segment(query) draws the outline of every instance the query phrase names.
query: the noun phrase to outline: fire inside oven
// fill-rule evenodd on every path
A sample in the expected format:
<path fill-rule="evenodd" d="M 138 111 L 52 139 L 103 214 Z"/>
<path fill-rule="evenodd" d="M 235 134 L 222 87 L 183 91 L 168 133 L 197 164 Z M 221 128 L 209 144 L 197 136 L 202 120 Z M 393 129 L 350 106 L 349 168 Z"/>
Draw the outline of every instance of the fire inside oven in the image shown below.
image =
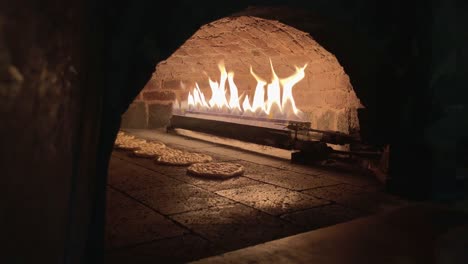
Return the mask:
<path fill-rule="evenodd" d="M 367 154 L 360 143 L 358 109 L 364 107 L 354 91 L 350 79 L 336 57 L 320 45 L 309 34 L 277 21 L 249 16 L 234 16 L 221 19 L 203 26 L 174 53 L 165 61 L 158 64 L 152 77 L 133 103 L 123 118 L 122 127 L 150 129 L 164 127 L 171 129 L 181 128 L 289 150 L 299 150 L 305 153 L 313 153 L 318 151 L 324 154 L 345 152 Z"/>

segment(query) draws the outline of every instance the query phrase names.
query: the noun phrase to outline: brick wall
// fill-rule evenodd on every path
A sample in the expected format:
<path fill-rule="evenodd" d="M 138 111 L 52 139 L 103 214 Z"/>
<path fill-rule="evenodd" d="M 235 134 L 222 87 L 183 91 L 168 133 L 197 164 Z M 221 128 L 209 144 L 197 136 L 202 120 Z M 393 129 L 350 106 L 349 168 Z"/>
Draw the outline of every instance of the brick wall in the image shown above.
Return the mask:
<path fill-rule="evenodd" d="M 313 128 L 339 131 L 347 133 L 360 130 L 356 110 L 362 106 L 353 89 L 349 78 L 335 56 L 324 49 L 308 34 L 276 21 L 246 16 L 224 18 L 203 26 L 174 53 L 165 61 L 158 64 L 152 77 L 123 117 L 123 127 L 135 127 L 153 128 L 166 126 L 170 117 L 171 105 L 176 98 L 180 101 L 185 100 L 189 91 L 197 81 L 208 99 L 211 95 L 207 75 L 214 80 L 219 80 L 218 61 L 224 60 L 227 70 L 236 72 L 234 78 L 240 93 L 245 92 L 252 98 L 257 81 L 248 73 L 251 64 L 256 73 L 268 81 L 271 77 L 269 62 L 270 57 L 279 77 L 288 76 L 294 72 L 294 65 L 302 66 L 307 62 L 306 77 L 294 87 L 293 92 L 298 108 L 305 112 Z"/>

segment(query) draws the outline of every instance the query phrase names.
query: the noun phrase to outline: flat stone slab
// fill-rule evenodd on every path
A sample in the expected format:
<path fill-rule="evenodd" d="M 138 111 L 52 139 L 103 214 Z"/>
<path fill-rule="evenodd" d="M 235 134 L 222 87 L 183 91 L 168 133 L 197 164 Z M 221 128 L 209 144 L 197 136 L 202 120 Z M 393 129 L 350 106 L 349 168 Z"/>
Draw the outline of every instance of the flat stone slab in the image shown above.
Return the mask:
<path fill-rule="evenodd" d="M 156 162 L 151 158 L 142 158 L 129 156 L 130 152 L 124 151 L 114 151 L 114 155 L 131 163 L 137 164 L 144 167 L 148 169 L 162 174 L 168 176 L 181 175 L 185 175 L 187 166 L 176 166 L 164 165 L 156 164 Z"/>
<path fill-rule="evenodd" d="M 328 204 L 328 201 L 319 199 L 297 192 L 274 186 L 267 184 L 261 184 L 259 185 L 248 186 L 240 188 L 226 190 L 215 192 L 218 194 L 228 198 L 250 206 L 273 215 L 279 215 L 294 211 L 301 210 L 318 206 Z"/>
<path fill-rule="evenodd" d="M 189 231 L 182 228 L 163 216 L 146 207 L 126 196 L 118 192 L 108 188 L 107 193 L 106 226 L 106 248 L 114 248 L 151 241 L 157 239 L 179 236 Z"/>
<path fill-rule="evenodd" d="M 353 208 L 372 213 L 377 213 L 389 211 L 398 208 L 409 205 L 411 203 L 403 200 L 388 194 L 375 192 L 368 192 L 360 194 L 351 196 L 344 200 L 340 201 L 340 203 L 351 208 Z"/>
<path fill-rule="evenodd" d="M 185 212 L 223 205 L 233 203 L 232 201 L 216 194 L 188 184 L 180 184 L 182 185 L 170 186 L 161 186 L 157 188 L 128 192 L 131 196 L 159 212 L 165 215 L 168 215 Z"/>
<path fill-rule="evenodd" d="M 318 171 L 314 168 L 291 164 L 285 161 L 279 161 L 275 160 L 269 164 L 261 164 L 245 160 L 241 160 L 236 162 L 242 164 L 246 169 L 246 174 L 260 174 L 271 173 L 280 174 L 286 172 L 288 172 L 293 175 L 301 175 L 301 177 L 310 176 L 318 176 L 323 172 Z M 331 178 L 329 180 L 333 182 L 338 182 Z"/>
<path fill-rule="evenodd" d="M 356 173 L 335 171 L 331 169 L 327 169 L 322 171 L 321 176 L 338 181 L 352 185 L 357 186 L 368 189 L 373 189 L 377 190 L 382 188 L 382 184 L 374 177 L 367 175 Z"/>
<path fill-rule="evenodd" d="M 221 146 L 214 147 L 203 149 L 207 152 L 212 153 L 230 157 L 236 159 L 243 160 L 247 160 L 259 164 L 273 166 L 271 165 L 279 166 L 278 164 L 288 163 L 286 160 L 273 157 L 245 151 L 237 149 L 229 148 Z"/>
<path fill-rule="evenodd" d="M 236 161 L 236 163 L 243 165 L 245 169 L 245 174 L 257 174 L 264 173 L 262 174 L 275 172 L 279 171 L 283 171 L 279 169 L 271 166 L 260 164 L 248 161 L 242 160 L 239 161 Z"/>
<path fill-rule="evenodd" d="M 105 263 L 114 264 L 120 264 L 137 263 L 141 264 L 166 263 L 185 263 L 221 253 L 221 250 L 212 243 L 195 235 L 190 234 L 186 235 L 163 239 L 129 248 L 121 249 L 110 251 L 105 254 Z"/>
<path fill-rule="evenodd" d="M 365 191 L 364 189 L 359 187 L 347 184 L 336 184 L 338 185 L 329 186 L 302 191 L 303 193 L 319 198 L 325 199 L 331 201 L 340 201 L 346 198 L 351 195 L 360 193 L 364 193 Z"/>
<path fill-rule="evenodd" d="M 284 238 L 193 262 L 198 264 L 207 263 L 213 264 L 218 263 L 311 263 L 332 264 L 347 263 L 351 264 L 372 263 L 392 264 L 397 263 L 468 263 L 468 256 L 465 251 L 468 243 L 468 214 L 433 206 L 421 205 L 413 205 L 372 216 Z"/>
<path fill-rule="evenodd" d="M 261 182 L 256 181 L 246 177 L 237 177 L 224 180 L 208 179 L 201 178 L 195 177 L 188 175 L 174 175 L 173 177 L 181 181 L 194 185 L 212 192 L 223 190 L 243 187 L 253 185 L 261 184 Z"/>
<path fill-rule="evenodd" d="M 345 222 L 367 215 L 367 214 L 361 212 L 341 205 L 335 204 L 328 204 L 330 205 L 321 206 L 308 209 L 301 211 L 295 212 L 281 216 L 281 218 L 285 219 L 295 224 L 305 227 L 306 230 L 311 230 L 329 226 L 340 223 Z"/>
<path fill-rule="evenodd" d="M 291 224 L 282 220 L 241 204 L 229 204 L 207 209 L 200 210 L 172 216 L 170 217 L 185 226 L 227 250 L 231 250 L 241 248 L 252 245 L 298 233 L 299 229 Z"/>
<path fill-rule="evenodd" d="M 384 211 L 407 205 L 408 205 L 408 202 L 398 199 L 397 198 L 387 194 L 378 192 L 370 192 L 363 188 L 347 184 L 340 184 L 337 185 L 319 188 L 303 191 L 303 193 L 316 197 L 336 202 L 343 205 L 366 212 L 371 212 L 375 213 Z"/>
<path fill-rule="evenodd" d="M 293 172 L 305 174 L 313 176 L 318 176 L 323 174 L 324 172 L 321 168 L 317 167 L 301 165 L 302 164 L 294 164 L 289 161 L 285 161 L 280 163 L 274 164 L 274 166 L 280 169 L 292 171 Z"/>
<path fill-rule="evenodd" d="M 250 172 L 246 169 L 245 177 L 257 180 L 262 182 L 271 184 L 293 190 L 297 190 L 297 191 L 326 186 L 335 185 L 340 183 L 338 181 L 324 177 L 313 176 L 294 172 L 286 170 L 273 169 L 255 170 L 254 172 Z M 244 163 L 238 162 L 244 165 Z"/>
<path fill-rule="evenodd" d="M 134 190 L 139 190 L 144 189 L 153 188 L 165 185 L 176 185 L 184 183 L 179 181 L 143 167 L 118 158 L 112 155 L 110 167 L 108 175 L 108 184 L 115 188 L 126 192 Z"/>

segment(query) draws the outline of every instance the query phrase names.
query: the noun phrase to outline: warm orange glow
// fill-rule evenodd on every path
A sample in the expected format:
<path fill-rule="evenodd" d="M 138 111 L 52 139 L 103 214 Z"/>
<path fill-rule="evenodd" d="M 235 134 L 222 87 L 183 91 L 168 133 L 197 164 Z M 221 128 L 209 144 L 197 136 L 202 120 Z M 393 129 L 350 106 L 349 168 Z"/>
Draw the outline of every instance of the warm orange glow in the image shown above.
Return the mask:
<path fill-rule="evenodd" d="M 288 77 L 284 78 L 279 78 L 274 69 L 273 64 L 270 59 L 270 65 L 272 73 L 272 78 L 270 83 L 259 77 L 250 66 L 250 72 L 257 82 L 252 102 L 251 103 L 249 95 L 245 95 L 242 104 L 239 94 L 237 86 L 234 81 L 234 72 L 227 72 L 223 62 L 218 63 L 218 67 L 221 73 L 219 82 L 209 79 L 209 83 L 211 90 L 211 99 L 206 101 L 204 93 L 200 90 L 198 82 L 188 95 L 187 101 L 180 104 L 176 100 L 174 109 L 186 111 L 215 112 L 243 116 L 253 116 L 294 120 L 302 119 L 302 113 L 296 106 L 293 95 L 293 87 L 305 77 L 305 72 L 306 64 L 302 67 L 296 67 L 295 73 Z M 226 85 L 226 80 L 229 87 L 229 101 Z"/>

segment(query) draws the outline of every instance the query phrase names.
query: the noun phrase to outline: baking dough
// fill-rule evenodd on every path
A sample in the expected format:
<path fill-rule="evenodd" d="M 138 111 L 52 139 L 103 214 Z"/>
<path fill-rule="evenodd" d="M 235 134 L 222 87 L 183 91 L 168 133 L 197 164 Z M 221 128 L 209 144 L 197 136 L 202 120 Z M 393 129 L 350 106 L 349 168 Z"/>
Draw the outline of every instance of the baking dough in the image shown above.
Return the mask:
<path fill-rule="evenodd" d="M 133 138 L 134 139 L 130 139 L 124 140 L 118 144 L 114 145 L 117 147 L 115 148 L 126 150 L 137 150 L 141 148 L 145 143 L 146 145 L 146 140 L 141 139 L 137 139 Z"/>
<path fill-rule="evenodd" d="M 156 160 L 157 163 L 167 165 L 184 166 L 189 165 L 195 163 L 200 163 L 213 161 L 211 156 L 199 153 L 194 153 L 175 149 L 171 149 L 167 148 Z"/>
<path fill-rule="evenodd" d="M 150 158 L 154 158 L 158 157 L 164 153 L 168 149 L 164 143 L 155 141 L 152 141 L 142 145 L 139 149 L 133 151 L 133 155 L 138 156 L 136 157 Z"/>
<path fill-rule="evenodd" d="M 118 147 L 123 144 L 135 139 L 135 137 L 130 135 L 126 135 L 123 131 L 119 131 L 116 138 L 115 142 L 115 146 Z"/>
<path fill-rule="evenodd" d="M 223 179 L 243 175 L 244 171 L 244 167 L 240 164 L 225 162 L 210 162 L 208 163 L 197 163 L 192 165 L 187 168 L 187 173 L 191 175 L 198 176 L 202 177 L 217 178 Z"/>

